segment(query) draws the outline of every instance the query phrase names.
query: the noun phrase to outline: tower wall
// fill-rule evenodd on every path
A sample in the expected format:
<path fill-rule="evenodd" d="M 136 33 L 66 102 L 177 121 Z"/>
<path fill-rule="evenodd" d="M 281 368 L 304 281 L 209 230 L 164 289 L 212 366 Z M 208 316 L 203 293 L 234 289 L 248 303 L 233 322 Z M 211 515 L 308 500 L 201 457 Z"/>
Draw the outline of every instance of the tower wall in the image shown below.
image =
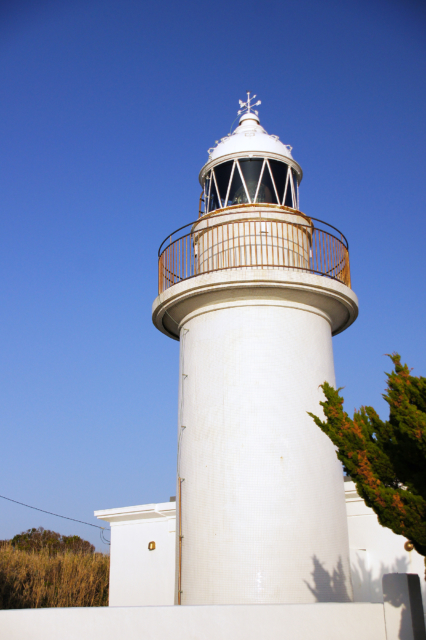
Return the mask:
<path fill-rule="evenodd" d="M 181 485 L 182 539 L 181 566 L 181 604 L 306 603 L 320 601 L 348 601 L 353 598 L 350 582 L 348 540 L 342 471 L 330 441 L 316 426 L 306 412 L 319 413 L 322 393 L 318 386 L 326 380 L 335 384 L 330 319 L 317 305 L 266 297 L 246 296 L 245 300 L 226 300 L 209 308 L 204 307 L 188 315 L 180 324 L 181 353 L 180 368 L 178 475 L 184 479 Z"/>

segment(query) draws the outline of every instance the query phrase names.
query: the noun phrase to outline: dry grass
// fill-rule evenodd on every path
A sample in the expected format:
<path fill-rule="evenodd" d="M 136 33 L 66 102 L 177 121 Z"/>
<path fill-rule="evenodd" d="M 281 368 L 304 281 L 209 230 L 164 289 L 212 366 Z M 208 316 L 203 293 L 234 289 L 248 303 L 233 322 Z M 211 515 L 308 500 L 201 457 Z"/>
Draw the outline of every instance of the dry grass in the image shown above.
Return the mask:
<path fill-rule="evenodd" d="M 9 543 L 0 548 L 0 609 L 12 609 L 50 607 L 75 607 L 108 606 L 109 570 L 109 556 L 101 554 L 90 554 L 66 552 L 50 556 L 47 549 L 36 553 L 14 549 Z"/>

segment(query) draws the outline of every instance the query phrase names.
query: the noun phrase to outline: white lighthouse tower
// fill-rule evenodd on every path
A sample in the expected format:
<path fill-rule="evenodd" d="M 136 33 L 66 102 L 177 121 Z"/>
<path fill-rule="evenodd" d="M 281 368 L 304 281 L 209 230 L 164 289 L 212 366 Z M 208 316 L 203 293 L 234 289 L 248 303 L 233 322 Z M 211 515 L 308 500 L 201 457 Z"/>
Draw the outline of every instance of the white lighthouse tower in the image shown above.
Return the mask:
<path fill-rule="evenodd" d="M 303 170 L 292 157 L 291 148 L 264 130 L 248 96 L 237 128 L 213 147 L 199 177 L 204 192 L 198 219 L 167 238 L 159 253 L 159 294 L 153 305 L 153 321 L 159 330 L 180 342 L 180 376 L 178 434 L 178 542 L 176 576 L 176 604 L 306 603 L 320 601 L 348 601 L 352 600 L 347 529 L 342 471 L 332 445 L 306 412 L 320 413 L 321 385 L 325 380 L 335 386 L 332 336 L 349 327 L 358 315 L 357 297 L 351 289 L 347 240 L 338 230 L 299 211 L 299 188 Z"/>

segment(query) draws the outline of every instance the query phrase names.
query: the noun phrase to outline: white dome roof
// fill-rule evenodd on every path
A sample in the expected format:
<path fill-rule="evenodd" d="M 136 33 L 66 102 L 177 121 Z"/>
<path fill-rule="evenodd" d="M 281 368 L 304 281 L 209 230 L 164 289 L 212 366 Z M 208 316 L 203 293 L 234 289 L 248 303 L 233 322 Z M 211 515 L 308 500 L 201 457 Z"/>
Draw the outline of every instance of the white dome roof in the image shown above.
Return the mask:
<path fill-rule="evenodd" d="M 292 159 L 291 151 L 292 147 L 284 144 L 279 140 L 278 136 L 268 134 L 260 124 L 258 116 L 255 113 L 251 112 L 245 114 L 240 118 L 239 125 L 233 133 L 222 139 L 218 142 L 217 146 L 209 150 L 209 162 L 214 161 L 224 156 L 237 153 L 256 153 L 280 155 L 286 158 Z"/>

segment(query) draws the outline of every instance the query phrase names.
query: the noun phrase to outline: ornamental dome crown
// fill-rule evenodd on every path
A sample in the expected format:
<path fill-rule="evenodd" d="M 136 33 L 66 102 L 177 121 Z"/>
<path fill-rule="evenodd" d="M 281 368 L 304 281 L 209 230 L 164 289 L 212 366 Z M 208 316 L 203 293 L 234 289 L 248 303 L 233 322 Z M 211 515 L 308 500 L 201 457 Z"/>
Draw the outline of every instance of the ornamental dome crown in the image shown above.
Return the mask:
<path fill-rule="evenodd" d="M 240 118 L 239 125 L 233 133 L 223 138 L 218 142 L 217 146 L 209 150 L 209 160 L 216 160 L 225 156 L 241 152 L 269 154 L 282 156 L 286 158 L 292 159 L 291 146 L 283 144 L 276 135 L 269 135 L 266 131 L 260 124 L 259 118 L 253 111 L 245 114 Z"/>
<path fill-rule="evenodd" d="M 282 143 L 276 135 L 269 135 L 260 124 L 258 112 L 252 108 L 262 102 L 252 103 L 256 96 L 251 97 L 248 91 L 246 103 L 240 100 L 239 124 L 233 132 L 216 142 L 216 146 L 208 150 L 209 158 L 200 173 L 199 179 L 204 192 L 205 212 L 209 213 L 218 209 L 242 203 L 252 204 L 265 203 L 283 205 L 296 209 L 298 208 L 298 188 L 303 175 L 301 167 L 292 157 L 292 147 Z"/>

